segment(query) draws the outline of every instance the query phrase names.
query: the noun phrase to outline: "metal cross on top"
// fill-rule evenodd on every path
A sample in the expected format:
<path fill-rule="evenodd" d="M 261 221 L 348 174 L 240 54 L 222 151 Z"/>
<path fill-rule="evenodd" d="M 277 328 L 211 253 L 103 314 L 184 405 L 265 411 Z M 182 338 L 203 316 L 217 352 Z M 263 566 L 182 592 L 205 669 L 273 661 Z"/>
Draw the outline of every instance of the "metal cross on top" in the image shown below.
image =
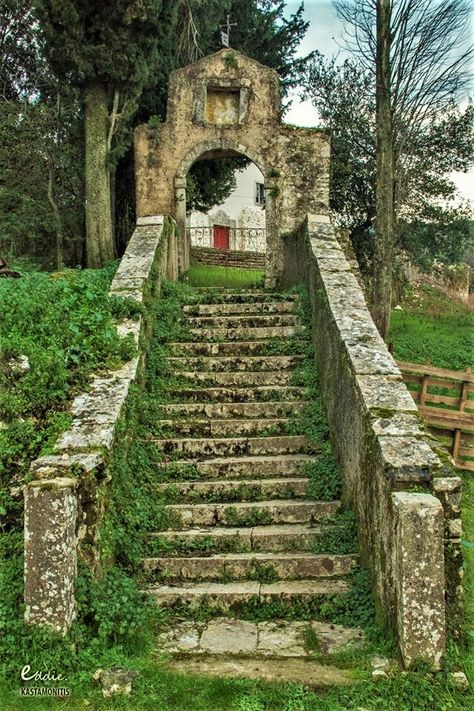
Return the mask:
<path fill-rule="evenodd" d="M 230 23 L 230 16 L 231 15 L 227 14 L 226 19 L 226 24 L 220 26 L 221 34 L 221 42 L 223 46 L 228 47 L 230 46 L 230 35 L 231 27 L 237 26 L 237 23 Z"/>

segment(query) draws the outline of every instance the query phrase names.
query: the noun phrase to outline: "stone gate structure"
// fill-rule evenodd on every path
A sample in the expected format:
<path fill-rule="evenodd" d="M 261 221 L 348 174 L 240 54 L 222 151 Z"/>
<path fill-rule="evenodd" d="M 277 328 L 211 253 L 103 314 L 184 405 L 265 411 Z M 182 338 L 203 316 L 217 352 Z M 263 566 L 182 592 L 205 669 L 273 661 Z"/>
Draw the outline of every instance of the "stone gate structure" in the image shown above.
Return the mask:
<path fill-rule="evenodd" d="M 173 215 L 181 229 L 180 252 L 180 269 L 185 272 L 189 263 L 189 248 L 185 235 L 186 205 L 186 176 L 193 163 L 198 160 L 243 155 L 253 161 L 264 175 L 266 188 L 267 262 L 267 286 L 274 287 L 283 269 L 282 236 L 300 226 L 308 213 L 328 214 L 330 137 L 326 130 L 290 126 L 281 123 L 279 78 L 275 71 L 231 49 L 223 49 L 171 74 L 166 122 L 159 126 L 142 125 L 136 128 L 135 143 L 138 224 L 146 224 L 154 215 Z"/>

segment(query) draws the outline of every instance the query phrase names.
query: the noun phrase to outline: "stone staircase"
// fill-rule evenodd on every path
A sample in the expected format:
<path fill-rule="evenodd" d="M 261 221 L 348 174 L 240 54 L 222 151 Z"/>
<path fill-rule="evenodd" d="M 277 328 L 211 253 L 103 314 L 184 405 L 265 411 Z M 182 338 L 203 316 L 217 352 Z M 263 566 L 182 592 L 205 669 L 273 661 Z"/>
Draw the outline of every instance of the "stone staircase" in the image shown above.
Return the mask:
<path fill-rule="evenodd" d="M 311 501 L 306 468 L 319 451 L 303 434 L 291 434 L 290 421 L 306 407 L 307 390 L 294 382 L 294 373 L 303 356 L 278 353 L 280 343 L 306 333 L 300 319 L 298 298 L 256 291 L 240 293 L 229 290 L 201 289 L 197 302 L 183 306 L 190 340 L 171 344 L 169 361 L 176 379 L 169 383 L 170 402 L 162 406 L 162 420 L 158 423 L 160 435 L 152 440 L 163 454 L 163 465 L 171 474 L 169 480 L 156 485 L 157 501 L 165 502 L 167 528 L 151 535 L 149 542 L 150 555 L 143 562 L 145 588 L 161 605 L 176 611 L 180 620 L 160 637 L 159 647 L 180 653 L 208 653 L 245 654 L 250 641 L 242 642 L 243 627 L 255 644 L 251 654 L 259 656 L 259 625 L 239 619 L 249 605 L 283 604 L 296 607 L 348 592 L 349 577 L 357 556 L 312 553 L 312 546 L 334 522 L 327 520 L 340 510 L 340 501 Z M 301 642 L 295 654 L 295 630 L 307 629 L 308 622 L 279 622 L 279 643 L 273 646 L 275 658 L 286 648 L 290 657 L 307 655 Z M 318 640 L 338 638 L 334 651 L 361 638 L 361 631 L 316 622 Z M 191 620 L 202 607 L 216 609 L 221 616 L 206 629 Z M 200 643 L 203 633 L 208 647 Z"/>

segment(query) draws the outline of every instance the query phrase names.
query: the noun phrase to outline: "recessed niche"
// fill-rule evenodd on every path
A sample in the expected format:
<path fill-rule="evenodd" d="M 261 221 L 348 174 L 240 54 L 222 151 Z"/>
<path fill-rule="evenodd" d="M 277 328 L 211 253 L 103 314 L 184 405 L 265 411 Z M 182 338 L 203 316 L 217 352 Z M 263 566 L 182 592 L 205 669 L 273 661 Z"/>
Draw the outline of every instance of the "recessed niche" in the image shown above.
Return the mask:
<path fill-rule="evenodd" d="M 239 123 L 240 109 L 240 89 L 216 88 L 207 87 L 205 109 L 205 121 L 210 124 L 219 125 L 231 125 Z"/>

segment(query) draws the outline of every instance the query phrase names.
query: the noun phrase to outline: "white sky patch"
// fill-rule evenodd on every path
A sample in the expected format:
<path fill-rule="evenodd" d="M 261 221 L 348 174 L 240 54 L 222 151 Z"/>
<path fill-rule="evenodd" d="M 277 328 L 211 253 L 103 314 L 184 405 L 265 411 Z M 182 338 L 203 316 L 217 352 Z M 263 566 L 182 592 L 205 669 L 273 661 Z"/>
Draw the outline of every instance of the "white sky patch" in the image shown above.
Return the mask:
<path fill-rule="evenodd" d="M 310 23 L 307 33 L 301 44 L 298 53 L 301 57 L 316 49 L 327 58 L 337 55 L 344 55 L 342 37 L 343 25 L 337 17 L 331 0 L 304 0 L 305 11 L 304 16 Z M 301 126 L 317 126 L 319 122 L 318 113 L 309 101 L 301 101 L 297 95 L 292 95 L 292 103 L 291 107 L 284 117 L 284 122 Z M 450 177 L 456 185 L 460 193 L 461 198 L 469 200 L 474 204 L 474 169 L 466 173 L 452 173 Z M 286 16 L 296 12 L 300 4 L 300 0 L 289 0 L 286 5 Z"/>

